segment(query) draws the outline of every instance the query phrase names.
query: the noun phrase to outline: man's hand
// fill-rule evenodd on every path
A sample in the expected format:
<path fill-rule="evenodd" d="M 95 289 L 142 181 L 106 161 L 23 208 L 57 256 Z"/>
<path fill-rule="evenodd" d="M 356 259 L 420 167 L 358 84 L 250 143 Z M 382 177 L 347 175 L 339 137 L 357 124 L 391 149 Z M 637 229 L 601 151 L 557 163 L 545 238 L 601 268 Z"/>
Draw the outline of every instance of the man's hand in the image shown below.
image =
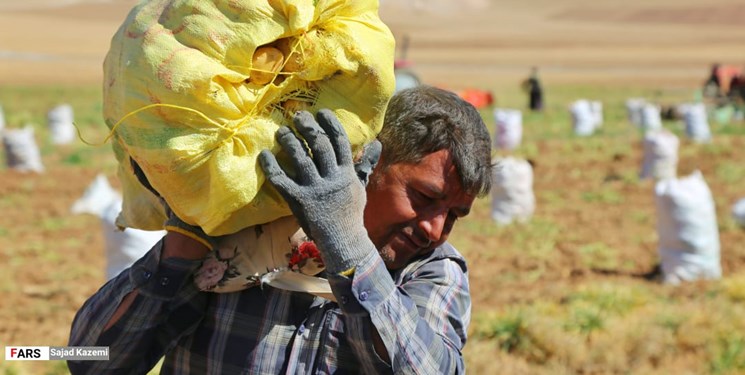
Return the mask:
<path fill-rule="evenodd" d="M 357 176 L 364 186 L 367 186 L 371 174 L 378 162 L 382 151 L 382 144 L 376 139 L 364 146 L 361 156 L 358 156 L 355 160 L 354 168 L 356 172 Z"/>
<path fill-rule="evenodd" d="M 290 178 L 278 164 L 273 154 L 267 150 L 262 151 L 259 157 L 260 164 L 269 180 L 284 198 L 308 235 L 313 238 L 321 252 L 328 273 L 337 273 L 349 271 L 369 252 L 375 250 L 363 225 L 363 213 L 366 201 L 365 188 L 358 178 L 352 158 L 350 143 L 343 128 L 330 110 L 320 110 L 317 115 L 317 123 L 309 112 L 299 112 L 294 118 L 295 127 L 304 139 L 313 156 L 309 155 L 300 139 L 287 126 L 277 130 L 277 140 L 291 157 L 295 165 L 296 177 Z M 363 160 L 370 172 L 380 154 L 380 142 L 366 150 Z"/>

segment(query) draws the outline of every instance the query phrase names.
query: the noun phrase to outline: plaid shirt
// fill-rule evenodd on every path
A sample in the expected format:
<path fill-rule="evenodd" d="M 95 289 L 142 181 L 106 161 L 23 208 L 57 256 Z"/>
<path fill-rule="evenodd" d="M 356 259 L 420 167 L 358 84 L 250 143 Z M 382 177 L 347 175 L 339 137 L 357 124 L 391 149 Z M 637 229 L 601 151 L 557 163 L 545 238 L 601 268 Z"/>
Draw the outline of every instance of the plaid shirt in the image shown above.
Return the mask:
<path fill-rule="evenodd" d="M 72 374 L 145 374 L 165 354 L 161 374 L 295 374 L 368 373 L 451 374 L 465 372 L 462 354 L 471 307 L 465 261 L 453 247 L 446 243 L 428 255 L 414 260 L 406 267 L 391 275 L 378 255 L 374 254 L 361 261 L 352 277 L 332 276 L 328 279 L 339 304 L 304 293 L 289 292 L 269 287 L 254 287 L 240 292 L 221 294 L 197 291 L 190 277 L 200 262 L 170 259 L 159 263 L 162 241 L 132 267 L 107 283 L 82 306 L 73 322 L 69 346 L 110 346 L 110 361 L 69 361 Z M 131 307 L 114 326 L 103 333 L 104 327 L 123 298 L 134 289 L 140 290 Z M 382 361 L 373 348 L 371 327 L 377 330 L 387 349 L 391 364 Z"/>

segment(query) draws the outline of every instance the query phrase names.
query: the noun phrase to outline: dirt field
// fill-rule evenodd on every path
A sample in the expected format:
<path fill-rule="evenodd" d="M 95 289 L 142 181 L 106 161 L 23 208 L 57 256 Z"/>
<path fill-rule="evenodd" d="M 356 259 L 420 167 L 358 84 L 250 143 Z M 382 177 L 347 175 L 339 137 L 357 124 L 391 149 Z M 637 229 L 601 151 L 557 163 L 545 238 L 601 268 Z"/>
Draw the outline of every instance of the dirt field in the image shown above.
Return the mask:
<path fill-rule="evenodd" d="M 736 0 L 625 0 L 602 0 L 466 1 L 455 7 L 446 0 L 418 1 L 385 0 L 380 13 L 398 39 L 408 36 L 410 43 L 406 55 L 425 82 L 452 88 L 476 87 L 491 90 L 508 103 L 523 103 L 518 84 L 537 65 L 547 85 L 593 87 L 612 92 L 617 87 L 666 92 L 693 91 L 705 79 L 712 61 L 745 66 L 745 7 Z M 562 223 L 545 230 L 558 232 L 556 241 L 548 244 L 560 254 L 549 262 L 535 258 L 470 251 L 475 306 L 496 306 L 548 297 L 566 285 L 611 279 L 635 283 L 656 265 L 656 236 L 654 230 L 654 205 L 650 182 L 629 182 L 641 163 L 638 134 L 624 131 L 589 146 L 560 139 L 544 139 L 533 129 L 533 146 L 539 207 L 547 207 L 537 219 Z M 7 345 L 65 345 L 72 316 L 85 299 L 103 282 L 103 238 L 95 218 L 69 215 L 69 207 L 99 171 L 114 176 L 114 165 L 108 150 L 80 151 L 80 145 L 44 151 L 45 175 L 25 175 L 3 169 L 0 175 L 0 263 L 14 272 L 0 274 L 0 320 L 0 343 Z M 135 1 L 98 0 L 58 2 L 50 0 L 0 0 L 0 87 L 61 86 L 64 93 L 99 85 L 102 63 L 110 39 Z M 701 168 L 716 194 L 719 217 L 725 218 L 732 202 L 744 194 L 745 175 L 734 161 L 745 160 L 745 138 L 732 136 L 708 146 L 694 145 L 681 154 L 680 174 Z M 745 271 L 745 254 L 741 250 L 745 235 L 722 218 L 722 263 L 725 274 Z M 598 239 L 621 254 L 614 264 L 587 263 L 576 249 Z M 491 238 L 474 229 L 463 233 L 463 245 L 487 242 L 496 249 L 520 243 L 519 231 L 503 231 Z M 467 225 L 473 228 L 489 221 L 488 201 L 481 200 Z M 534 282 L 510 282 L 506 275 L 536 273 Z M 94 161 L 81 164 L 74 161 L 77 154 Z M 494 292 L 495 275 L 501 275 L 498 294 Z M 593 191 L 610 191 L 605 195 L 586 195 Z M 562 110 L 564 105 L 556 103 L 552 110 Z"/>
<path fill-rule="evenodd" d="M 498 1 L 476 0 L 454 3 L 449 1 L 387 0 L 382 3 L 381 16 L 400 41 L 406 34 L 410 41 L 405 57 L 415 63 L 424 81 L 453 86 L 464 85 L 491 88 L 500 84 L 512 84 L 533 65 L 539 66 L 546 80 L 554 82 L 616 82 L 650 84 L 661 82 L 683 86 L 699 82 L 706 75 L 708 65 L 715 61 L 738 65 L 745 64 L 745 51 L 742 47 L 745 31 L 741 21 L 745 16 L 745 9 L 736 0 L 660 0 L 652 3 L 642 0 L 615 1 L 602 0 L 589 3 L 581 0 L 535 0 L 528 3 L 517 0 Z M 0 0 L 0 64 L 0 83 L 98 83 L 101 78 L 101 65 L 111 37 L 133 4 L 133 0 L 91 1 L 71 1 L 60 4 L 51 0 L 20 1 Z"/>

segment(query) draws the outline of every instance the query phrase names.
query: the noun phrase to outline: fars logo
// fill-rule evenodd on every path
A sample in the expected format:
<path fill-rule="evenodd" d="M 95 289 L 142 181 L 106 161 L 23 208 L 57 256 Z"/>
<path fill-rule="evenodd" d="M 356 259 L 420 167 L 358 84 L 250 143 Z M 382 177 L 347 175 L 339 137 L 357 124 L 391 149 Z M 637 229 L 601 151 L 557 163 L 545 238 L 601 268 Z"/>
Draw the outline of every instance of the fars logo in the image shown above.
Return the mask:
<path fill-rule="evenodd" d="M 42 347 L 20 346 L 5 346 L 5 359 L 9 361 L 12 360 L 49 360 L 49 346 Z"/>

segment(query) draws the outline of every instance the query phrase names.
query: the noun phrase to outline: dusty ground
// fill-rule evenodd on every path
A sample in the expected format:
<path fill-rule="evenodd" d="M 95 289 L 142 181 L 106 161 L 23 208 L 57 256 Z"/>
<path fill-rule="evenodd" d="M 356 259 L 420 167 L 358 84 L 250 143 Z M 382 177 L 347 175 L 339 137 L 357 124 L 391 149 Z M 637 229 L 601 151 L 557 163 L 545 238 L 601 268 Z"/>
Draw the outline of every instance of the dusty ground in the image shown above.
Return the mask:
<path fill-rule="evenodd" d="M 412 61 L 425 82 L 453 87 L 479 87 L 497 91 L 517 85 L 533 65 L 539 66 L 546 82 L 650 87 L 695 88 L 706 76 L 709 64 L 715 61 L 738 65 L 744 64 L 745 8 L 735 0 L 658 0 L 652 5 L 646 0 L 598 0 L 471 1 L 454 9 L 445 0 L 404 2 L 391 0 L 384 2 L 381 14 L 398 39 L 409 36 L 409 50 L 399 55 Z M 96 173 L 96 168 L 68 165 L 59 161 L 63 156 L 47 156 L 48 171 L 44 176 L 22 175 L 4 170 L 0 180 L 0 229 L 0 263 L 25 270 L 13 280 L 0 276 L 0 291 L 7 292 L 0 302 L 0 342 L 11 344 L 64 345 L 73 311 L 102 283 L 103 257 L 97 250 L 104 245 L 94 217 L 70 217 L 67 209 Z M 563 218 L 564 228 L 581 228 L 556 244 L 557 249 L 566 253 L 561 263 L 539 264 L 521 258 L 507 259 L 493 267 L 478 267 L 489 257 L 473 259 L 472 275 L 477 291 L 480 280 L 487 281 L 490 274 L 547 267 L 539 285 L 508 285 L 503 293 L 480 293 L 474 296 L 477 304 L 497 304 L 534 298 L 536 293 L 582 278 L 638 277 L 654 267 L 655 240 L 653 231 L 641 234 L 630 247 L 628 237 L 644 225 L 654 225 L 642 213 L 654 203 L 648 186 L 629 185 L 612 178 L 605 182 L 565 173 L 569 169 L 606 176 L 639 169 L 640 153 L 610 154 L 602 160 L 558 160 L 566 151 L 561 141 L 543 140 L 536 145 L 549 162 L 538 161 L 535 191 L 556 190 L 556 186 L 573 186 L 572 191 L 590 190 L 607 182 L 626 197 L 623 205 L 595 211 L 590 203 L 544 214 Z M 101 79 L 101 65 L 111 37 L 135 1 L 80 1 L 57 5 L 51 0 L 22 1 L 0 0 L 0 85 L 52 84 L 71 85 L 97 84 Z M 568 248 L 600 232 L 609 244 L 624 251 L 630 266 L 618 273 L 583 268 Z M 682 157 L 682 168 L 691 170 L 694 165 L 714 175 L 721 160 L 745 160 L 745 143 L 738 138 L 721 153 L 707 159 Z M 722 193 L 717 209 L 724 210 L 741 192 L 725 180 L 713 182 L 711 188 Z M 723 262 L 724 273 L 745 268 L 745 257 L 724 253 Z M 723 249 L 743 242 L 742 232 L 727 231 L 721 238 Z M 52 259 L 55 266 L 34 266 L 33 257 L 49 257 L 52 251 L 65 253 Z M 626 212 L 637 207 L 641 212 L 636 224 L 623 219 Z M 488 220 L 486 209 L 473 212 L 476 220 Z M 23 258 L 11 252 L 26 243 Z M 571 191 L 548 197 L 562 200 Z M 69 231 L 54 230 L 64 221 Z M 539 206 L 551 204 L 539 195 Z M 2 198 L 12 196 L 22 202 Z"/>

